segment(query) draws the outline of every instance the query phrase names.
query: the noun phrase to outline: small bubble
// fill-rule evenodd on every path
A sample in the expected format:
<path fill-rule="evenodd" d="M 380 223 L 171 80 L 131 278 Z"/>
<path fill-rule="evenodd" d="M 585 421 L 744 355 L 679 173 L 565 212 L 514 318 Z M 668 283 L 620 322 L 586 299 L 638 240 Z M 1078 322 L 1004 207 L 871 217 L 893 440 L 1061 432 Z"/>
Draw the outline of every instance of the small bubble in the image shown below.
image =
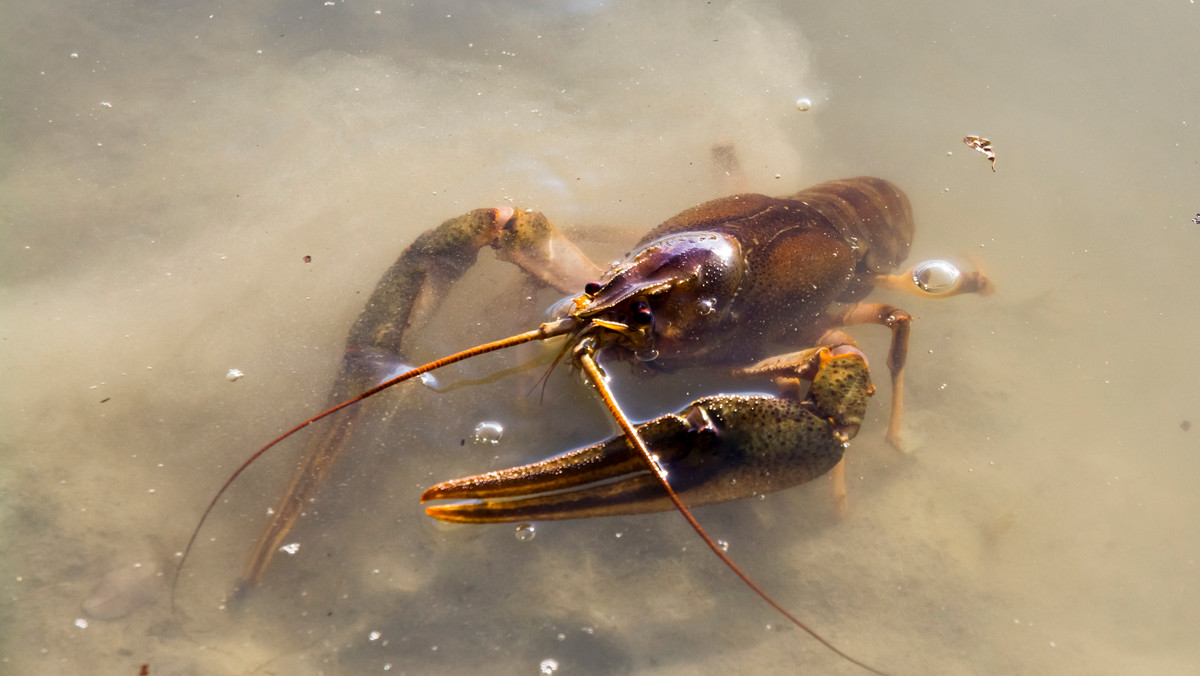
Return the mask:
<path fill-rule="evenodd" d="M 659 357 L 659 353 L 656 349 L 651 348 L 642 350 L 635 353 L 635 357 L 640 361 L 647 362 L 653 361 Z"/>
<path fill-rule="evenodd" d="M 700 301 L 698 310 L 700 315 L 704 316 L 712 314 L 716 308 L 716 300 L 711 298 Z"/>
<path fill-rule="evenodd" d="M 724 552 L 728 552 L 729 548 L 729 544 L 727 541 L 718 539 L 716 542 L 717 548 Z"/>
<path fill-rule="evenodd" d="M 77 59 L 79 58 L 79 54 L 75 52 L 71 52 L 69 56 L 73 59 Z"/>
<path fill-rule="evenodd" d="M 227 372 L 226 377 L 227 381 L 231 382 L 235 382 L 244 376 L 244 373 L 238 369 L 232 368 Z"/>
<path fill-rule="evenodd" d="M 801 112 L 805 112 L 811 109 L 812 105 L 812 101 L 808 98 L 803 97 L 797 99 L 796 104 L 796 108 Z"/>
<path fill-rule="evenodd" d="M 503 433 L 503 427 L 500 423 L 492 421 L 484 421 L 479 423 L 475 426 L 473 439 L 475 443 L 480 444 L 484 443 L 491 444 L 498 444 L 502 437 Z"/>
<path fill-rule="evenodd" d="M 556 640 L 561 642 L 566 640 L 566 634 L 561 632 L 556 634 Z"/>
<path fill-rule="evenodd" d="M 296 542 L 285 545 L 279 548 L 279 550 L 290 555 L 295 555 L 298 551 L 301 545 L 300 543 Z"/>
<path fill-rule="evenodd" d="M 523 523 L 516 526 L 515 531 L 515 536 L 518 541 L 525 542 L 533 540 L 536 534 L 535 525 L 528 523 Z"/>
<path fill-rule="evenodd" d="M 79 618 L 74 621 L 74 625 L 80 629 L 84 629 L 88 627 L 88 623 L 87 619 Z"/>
<path fill-rule="evenodd" d="M 378 631 L 371 631 L 369 634 L 369 641 L 375 641 L 381 637 L 381 633 Z"/>
<path fill-rule="evenodd" d="M 559 665 L 556 660 L 548 658 L 541 661 L 539 665 L 539 674 L 546 675 L 552 674 L 557 671 Z"/>

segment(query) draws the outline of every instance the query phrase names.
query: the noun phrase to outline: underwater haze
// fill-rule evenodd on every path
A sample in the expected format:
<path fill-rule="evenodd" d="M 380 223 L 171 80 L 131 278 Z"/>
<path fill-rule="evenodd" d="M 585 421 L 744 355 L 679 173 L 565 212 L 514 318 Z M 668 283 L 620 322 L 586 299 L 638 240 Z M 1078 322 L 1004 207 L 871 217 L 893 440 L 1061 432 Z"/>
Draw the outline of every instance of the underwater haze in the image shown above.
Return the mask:
<path fill-rule="evenodd" d="M 589 674 L 864 673 L 788 623 L 724 568 L 677 513 L 484 527 L 441 525 L 423 514 L 420 491 L 442 480 L 516 465 L 609 437 L 616 429 L 577 374 L 559 367 L 538 390 L 549 357 L 517 375 L 531 352 L 482 357 L 379 396 L 347 452 L 251 595 L 234 599 L 233 584 L 297 463 L 304 439 L 290 439 L 248 470 L 216 505 L 180 575 L 173 608 L 169 588 L 192 530 L 223 481 L 259 446 L 322 408 L 349 330 L 380 275 L 420 232 L 478 206 L 541 210 L 601 265 L 621 257 L 654 224 L 731 189 L 712 163 L 714 144 L 733 144 L 750 190 L 778 196 L 830 179 L 871 174 L 893 181 L 910 196 L 917 223 L 910 261 L 954 257 L 986 269 L 997 293 L 931 301 L 888 290 L 871 296 L 913 313 L 902 453 L 886 444 L 888 331 L 871 325 L 850 329 L 870 357 L 879 391 L 848 453 L 849 513 L 837 516 L 826 479 L 758 498 L 696 509 L 699 520 L 755 582 L 839 649 L 889 674 L 1168 674 L 1200 670 L 1200 408 L 1196 297 L 1200 276 L 1200 7 L 1191 0 L 1145 3 L 535 1 L 166 3 L 53 1 L 4 4 L 0 18 L 0 672 L 17 673 L 200 674 Z M 485 251 L 405 357 L 417 362 L 532 328 L 519 273 Z M 719 373 L 687 372 L 647 379 L 613 366 L 614 387 L 639 421 L 730 386 Z M 964 143 L 968 135 L 991 139 L 996 163 Z M 504 428 L 496 444 L 474 432 L 486 420 Z"/>

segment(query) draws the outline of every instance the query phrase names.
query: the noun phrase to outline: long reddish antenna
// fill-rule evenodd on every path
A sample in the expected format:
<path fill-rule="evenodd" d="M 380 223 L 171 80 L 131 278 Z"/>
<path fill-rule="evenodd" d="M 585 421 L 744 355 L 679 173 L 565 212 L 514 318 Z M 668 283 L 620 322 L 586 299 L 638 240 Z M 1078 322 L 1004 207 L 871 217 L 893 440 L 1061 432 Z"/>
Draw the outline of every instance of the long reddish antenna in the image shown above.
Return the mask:
<path fill-rule="evenodd" d="M 358 403 L 388 388 L 426 373 L 477 356 L 537 340 L 543 340 L 568 333 L 578 324 L 570 318 L 542 324 L 538 329 L 480 345 L 430 362 L 387 380 L 372 388 L 352 398 L 342 402 L 298 424 L 272 440 L 249 457 L 230 475 L 214 496 L 203 512 L 184 549 L 174 575 L 171 587 L 171 607 L 174 612 L 176 590 L 183 567 L 205 522 L 217 503 L 238 477 L 265 453 L 300 430 L 338 411 Z"/>
<path fill-rule="evenodd" d="M 634 427 L 617 404 L 592 354 L 592 348 L 587 342 L 576 349 L 576 358 L 590 380 L 594 384 L 610 413 L 621 428 L 624 434 L 646 463 L 676 508 L 716 556 L 754 592 L 788 620 L 834 653 L 866 671 L 882 676 L 889 675 L 852 657 L 835 646 L 793 615 L 771 597 L 749 578 L 728 556 L 707 533 L 680 499 L 668 481 L 667 472 L 648 448 Z"/>

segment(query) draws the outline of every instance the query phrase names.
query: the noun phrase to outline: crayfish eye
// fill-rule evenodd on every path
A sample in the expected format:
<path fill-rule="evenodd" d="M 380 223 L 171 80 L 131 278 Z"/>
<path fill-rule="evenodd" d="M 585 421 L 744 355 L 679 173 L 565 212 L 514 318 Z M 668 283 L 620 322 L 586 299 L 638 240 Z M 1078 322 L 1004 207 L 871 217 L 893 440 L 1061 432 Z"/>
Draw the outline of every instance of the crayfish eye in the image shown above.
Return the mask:
<path fill-rule="evenodd" d="M 602 286 L 597 282 L 589 282 L 585 284 L 584 291 L 588 296 L 593 296 L 601 290 Z"/>
<path fill-rule="evenodd" d="M 630 308 L 630 323 L 637 325 L 647 325 L 651 323 L 653 318 L 652 312 L 648 304 L 645 301 L 639 300 L 633 303 Z"/>

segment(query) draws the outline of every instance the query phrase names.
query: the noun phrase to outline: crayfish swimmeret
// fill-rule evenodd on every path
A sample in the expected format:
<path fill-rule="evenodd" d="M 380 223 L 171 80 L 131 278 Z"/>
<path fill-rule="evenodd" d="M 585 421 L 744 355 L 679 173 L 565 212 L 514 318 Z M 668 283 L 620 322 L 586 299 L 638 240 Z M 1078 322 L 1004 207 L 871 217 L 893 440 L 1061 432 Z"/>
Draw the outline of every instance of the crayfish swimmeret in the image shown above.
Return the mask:
<path fill-rule="evenodd" d="M 311 422 L 347 407 L 341 420 L 308 441 L 307 456 L 243 571 L 242 588 L 256 585 L 271 558 L 347 443 L 361 407 L 352 405 L 392 385 L 473 356 L 532 341 L 561 340 L 560 356 L 582 371 L 623 431 L 616 438 L 541 462 L 442 483 L 427 490 L 420 500 L 455 500 L 426 507 L 427 514 L 442 520 L 475 523 L 575 518 L 678 509 L 722 560 L 780 612 L 788 614 L 747 579 L 707 536 L 685 507 L 748 497 L 804 483 L 833 470 L 835 501 L 844 509 L 843 451 L 860 426 L 872 388 L 865 357 L 842 328 L 858 324 L 878 324 L 891 329 L 890 368 L 892 391 L 887 440 L 898 446 L 910 314 L 891 305 L 861 301 L 877 286 L 906 289 L 918 295 L 938 297 L 991 291 L 990 281 L 980 272 L 964 272 L 941 260 L 923 263 L 900 275 L 892 274 L 906 257 L 915 230 L 908 199 L 895 185 L 877 178 L 861 177 L 823 183 L 786 197 L 745 194 L 717 199 L 684 211 L 650 231 L 624 260 L 602 272 L 540 213 L 507 207 L 474 210 L 422 234 L 384 275 L 350 333 L 328 411 L 298 425 L 255 454 L 222 487 L 222 492 L 259 454 Z M 532 278 L 569 296 L 557 305 L 553 318 L 533 330 L 439 359 L 389 379 L 407 330 L 421 325 L 486 246 Z M 773 379 L 781 388 L 781 396 L 706 396 L 678 412 L 634 426 L 614 398 L 598 360 L 608 365 L 621 360 L 633 361 L 641 371 L 665 371 L 698 364 L 728 368 L 741 376 Z M 799 352 L 772 356 L 769 347 L 789 343 Z M 789 615 L 792 621 L 833 650 L 861 666 Z"/>

